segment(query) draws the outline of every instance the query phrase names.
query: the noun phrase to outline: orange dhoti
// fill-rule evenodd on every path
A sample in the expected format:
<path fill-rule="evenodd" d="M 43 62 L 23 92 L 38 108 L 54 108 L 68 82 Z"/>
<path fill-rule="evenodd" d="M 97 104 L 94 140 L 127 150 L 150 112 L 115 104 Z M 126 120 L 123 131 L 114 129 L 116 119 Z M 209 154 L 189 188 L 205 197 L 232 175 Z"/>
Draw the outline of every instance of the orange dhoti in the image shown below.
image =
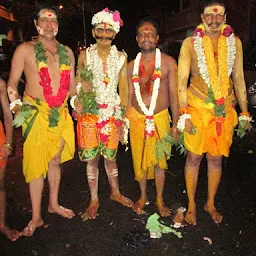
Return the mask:
<path fill-rule="evenodd" d="M 212 109 L 207 109 L 205 102 L 205 100 L 201 99 L 196 96 L 188 89 L 188 111 L 191 115 L 191 120 L 196 129 L 196 134 L 191 135 L 185 132 L 185 140 L 184 140 L 186 149 L 195 154 L 200 155 L 204 153 L 208 153 L 213 156 L 222 156 L 228 157 L 234 131 L 234 128 L 237 124 L 237 114 L 235 110 L 232 105 L 232 101 L 234 98 L 233 94 L 229 96 L 225 99 L 225 106 L 226 118 L 219 118 L 215 116 Z"/>
<path fill-rule="evenodd" d="M 0 149 L 6 141 L 6 138 L 2 122 L 0 120 Z M 5 159 L 0 159 L 0 168 L 5 168 L 7 163 L 7 158 L 3 158 Z M 0 158 L 2 157 L 0 154 Z"/>
<path fill-rule="evenodd" d="M 113 160 L 117 157 L 116 156 L 118 148 L 119 140 L 118 128 L 114 121 L 114 117 L 111 117 L 109 123 L 108 122 L 109 137 L 106 142 L 103 143 L 100 139 L 100 129 L 96 126 L 99 116 L 92 114 L 85 114 L 81 115 L 78 115 L 77 131 L 78 143 L 78 151 L 79 157 L 81 161 L 86 161 L 90 160 L 94 158 L 99 154 L 103 155 L 106 159 Z"/>
<path fill-rule="evenodd" d="M 166 136 L 170 135 L 170 118 L 168 108 L 154 115 L 154 119 L 156 131 L 153 137 L 145 136 L 145 122 L 146 116 L 139 113 L 135 108 L 132 107 L 127 110 L 127 117 L 130 122 L 130 139 L 134 170 L 135 174 L 135 180 L 140 181 L 147 173 L 147 179 L 154 179 L 154 169 L 157 164 L 161 169 L 168 169 L 167 161 L 170 157 L 171 151 L 171 143 L 163 143 Z"/>

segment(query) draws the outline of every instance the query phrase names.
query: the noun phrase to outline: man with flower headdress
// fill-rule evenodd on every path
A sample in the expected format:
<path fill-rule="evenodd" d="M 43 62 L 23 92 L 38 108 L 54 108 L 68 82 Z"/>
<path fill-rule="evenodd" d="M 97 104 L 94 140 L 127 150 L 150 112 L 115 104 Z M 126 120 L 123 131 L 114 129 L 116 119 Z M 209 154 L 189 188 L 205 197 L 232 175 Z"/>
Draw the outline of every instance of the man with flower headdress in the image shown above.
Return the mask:
<path fill-rule="evenodd" d="M 246 89 L 243 72 L 242 49 L 241 41 L 235 36 L 232 28 L 226 24 L 226 10 L 222 0 L 208 0 L 203 2 L 201 18 L 203 23 L 196 28 L 193 36 L 185 39 L 182 45 L 180 52 L 178 66 L 178 91 L 180 107 L 180 117 L 178 123 L 178 128 L 184 135 L 184 141 L 187 152 L 185 168 L 185 176 L 188 198 L 188 210 L 185 218 L 188 223 L 196 225 L 196 206 L 195 197 L 200 163 L 205 152 L 208 165 L 208 196 L 204 209 L 208 212 L 215 223 L 220 223 L 224 217 L 216 210 L 214 200 L 221 179 L 222 171 L 222 156 L 228 157 L 233 135 L 234 128 L 237 124 L 237 114 L 234 108 L 235 104 L 235 95 L 242 112 L 239 118 L 239 129 L 244 130 L 249 128 L 250 118 L 247 108 Z M 189 88 L 187 86 L 189 75 L 191 75 Z"/>
<path fill-rule="evenodd" d="M 81 53 L 78 60 L 77 84 L 78 97 L 75 101 L 75 105 L 77 113 L 78 153 L 81 161 L 87 162 L 86 170 L 89 187 L 91 195 L 91 201 L 89 206 L 83 215 L 83 220 L 91 219 L 95 219 L 97 214 L 99 205 L 98 190 L 98 177 L 99 175 L 98 164 L 101 154 L 104 158 L 104 162 L 105 168 L 111 188 L 111 192 L 110 199 L 118 202 L 127 207 L 132 207 L 133 202 L 120 193 L 118 183 L 118 171 L 116 163 L 116 157 L 119 141 L 123 142 L 125 108 L 128 100 L 128 95 L 127 76 L 126 72 L 127 66 L 127 58 L 125 52 L 119 52 L 115 45 L 110 45 L 123 24 L 118 11 L 113 12 L 106 8 L 95 14 L 92 19 L 92 33 L 96 43 Z M 91 73 L 91 79 L 83 79 L 83 75 Z M 83 100 L 81 95 L 85 96 Z M 117 93 L 118 88 L 119 94 Z"/>
<path fill-rule="evenodd" d="M 157 47 L 159 37 L 157 24 L 149 18 L 145 18 L 138 24 L 136 34 L 136 39 L 141 52 L 137 54 L 136 58 L 128 64 L 129 99 L 128 104 L 127 116 L 130 122 L 130 140 L 133 160 L 133 164 L 135 175 L 135 179 L 139 182 L 141 195 L 139 200 L 134 204 L 133 210 L 139 214 L 144 213 L 143 209 L 148 200 L 146 192 L 147 188 L 147 179 L 155 179 L 156 189 L 156 204 L 161 216 L 170 216 L 170 209 L 164 205 L 163 194 L 165 175 L 165 169 L 168 168 L 166 159 L 169 159 L 171 152 L 171 144 L 172 140 L 171 135 L 176 139 L 178 134 L 176 126 L 178 117 L 177 76 L 177 65 L 175 60 L 171 57 L 161 52 Z M 168 110 L 169 106 L 171 108 L 173 123 L 171 131 L 170 127 L 170 118 Z"/>
<path fill-rule="evenodd" d="M 32 206 L 32 219 L 24 230 L 19 234 L 25 236 L 32 236 L 36 228 L 42 226 L 44 222 L 41 216 L 41 207 L 42 195 L 44 184 L 44 179 L 47 174 L 50 188 L 48 211 L 50 213 L 56 213 L 66 218 L 71 219 L 74 215 L 73 211 L 59 205 L 58 198 L 58 194 L 61 174 L 60 163 L 64 162 L 73 158 L 75 149 L 74 144 L 74 136 L 73 123 L 67 107 L 67 102 L 68 96 L 76 93 L 74 73 L 74 56 L 70 48 L 59 43 L 55 38 L 58 32 L 59 16 L 58 10 L 51 6 L 41 6 L 36 13 L 34 21 L 38 34 L 36 39 L 18 46 L 13 56 L 11 70 L 8 85 L 8 94 L 11 102 L 10 107 L 15 114 L 14 125 L 18 126 L 22 125 L 22 129 L 25 142 L 23 148 L 23 173 L 29 186 L 30 197 Z M 18 83 L 23 71 L 26 78 L 26 83 L 25 90 L 22 102 L 18 94 Z"/>

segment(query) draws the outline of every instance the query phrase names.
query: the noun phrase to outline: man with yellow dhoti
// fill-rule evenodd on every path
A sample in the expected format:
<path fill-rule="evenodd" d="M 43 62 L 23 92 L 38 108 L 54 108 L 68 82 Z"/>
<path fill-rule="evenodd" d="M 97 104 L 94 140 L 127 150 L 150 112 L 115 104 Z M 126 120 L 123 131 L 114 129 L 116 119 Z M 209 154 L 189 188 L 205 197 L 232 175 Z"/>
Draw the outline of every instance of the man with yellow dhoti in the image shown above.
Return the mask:
<path fill-rule="evenodd" d="M 75 215 L 72 210 L 60 206 L 58 200 L 58 194 L 61 175 L 60 164 L 73 158 L 75 149 L 74 144 L 74 134 L 73 123 L 68 111 L 67 104 L 68 94 L 75 95 L 74 66 L 74 56 L 71 49 L 57 42 L 55 37 L 58 31 L 58 10 L 52 7 L 46 6 L 41 6 L 36 13 L 34 22 L 38 33 L 37 39 L 21 45 L 17 47 L 13 57 L 10 77 L 8 83 L 8 92 L 11 102 L 10 107 L 16 116 L 14 121 L 14 125 L 18 126 L 22 124 L 23 135 L 25 140 L 23 150 L 23 171 L 26 181 L 29 185 L 30 196 L 32 205 L 32 219 L 24 230 L 19 235 L 32 236 L 36 228 L 42 226 L 44 222 L 41 216 L 41 207 L 42 193 L 44 185 L 44 177 L 48 176 L 50 190 L 48 212 L 57 214 L 70 219 Z M 18 87 L 18 82 L 23 72 L 25 73 L 26 81 L 23 104 L 19 98 L 17 87 Z"/>
<path fill-rule="evenodd" d="M 91 219 L 95 219 L 97 215 L 99 206 L 98 189 L 98 178 L 99 174 L 98 165 L 101 154 L 104 158 L 104 162 L 105 168 L 111 188 L 111 193 L 110 198 L 128 207 L 132 207 L 133 202 L 121 194 L 119 190 L 118 179 L 118 171 L 116 163 L 116 157 L 119 141 L 122 141 L 124 126 L 124 114 L 128 99 L 128 90 L 126 68 L 127 70 L 127 58 L 125 53 L 118 51 L 115 45 L 110 45 L 123 24 L 118 11 L 113 12 L 107 8 L 95 14 L 92 19 L 93 28 L 92 33 L 96 43 L 80 54 L 78 61 L 78 70 L 77 74 L 78 84 L 78 98 L 74 101 L 77 113 L 77 117 L 78 151 L 80 160 L 87 162 L 86 170 L 89 187 L 91 195 L 91 203 L 82 216 L 83 220 Z M 87 72 L 91 74 L 92 81 L 81 81 L 82 74 Z M 119 88 L 119 94 L 116 92 Z"/>
<path fill-rule="evenodd" d="M 241 41 L 235 36 L 231 27 L 225 24 L 226 20 L 226 11 L 223 1 L 219 0 L 208 0 L 203 2 L 201 18 L 203 23 L 195 29 L 193 37 L 186 38 L 183 43 L 180 52 L 178 66 L 178 91 L 181 115 L 178 122 L 178 129 L 184 133 L 184 141 L 187 151 L 187 155 L 185 167 L 185 176 L 188 198 L 188 210 L 185 218 L 188 223 L 196 225 L 196 208 L 195 195 L 200 164 L 205 152 L 206 154 L 208 169 L 208 197 L 204 209 L 208 212 L 215 223 L 220 223 L 223 217 L 215 208 L 214 200 L 221 177 L 222 173 L 222 156 L 229 156 L 229 149 L 232 143 L 232 139 L 234 128 L 237 124 L 237 115 L 234 108 L 235 104 L 235 94 L 242 112 L 239 118 L 241 127 L 249 128 L 250 117 L 247 108 L 246 90 L 243 72 L 242 49 Z M 187 89 L 188 78 L 191 73 L 190 84 Z"/>
<path fill-rule="evenodd" d="M 137 56 L 135 60 L 131 61 L 128 65 L 129 99 L 128 104 L 127 116 L 130 122 L 130 139 L 135 175 L 135 179 L 139 182 L 141 194 L 139 200 L 134 206 L 134 211 L 139 214 L 143 213 L 143 208 L 148 201 L 146 191 L 147 179 L 155 179 L 156 187 L 156 204 L 161 216 L 170 216 L 170 209 L 165 206 L 163 199 L 163 193 L 165 177 L 165 169 L 168 168 L 166 160 L 169 159 L 171 153 L 170 134 L 177 139 L 177 129 L 176 127 L 178 116 L 177 77 L 177 68 L 176 61 L 171 57 L 163 53 L 156 47 L 159 38 L 157 24 L 153 21 L 149 19 L 143 19 L 137 27 L 137 34 L 136 39 L 141 51 Z M 172 133 L 170 127 L 170 119 L 168 107 L 171 107 L 173 122 Z"/>

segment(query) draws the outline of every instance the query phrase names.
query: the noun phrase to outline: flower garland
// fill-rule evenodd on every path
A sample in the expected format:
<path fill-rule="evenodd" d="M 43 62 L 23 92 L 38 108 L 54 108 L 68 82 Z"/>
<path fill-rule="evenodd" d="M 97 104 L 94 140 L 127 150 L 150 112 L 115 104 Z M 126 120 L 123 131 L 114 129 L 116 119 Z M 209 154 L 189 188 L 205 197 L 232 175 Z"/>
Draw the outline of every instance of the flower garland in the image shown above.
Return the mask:
<path fill-rule="evenodd" d="M 117 33 L 119 32 L 121 26 L 123 26 L 123 21 L 120 17 L 120 13 L 117 11 L 112 12 L 107 8 L 106 8 L 101 11 L 95 14 L 92 19 L 92 23 L 91 23 L 93 26 L 97 24 L 104 23 L 109 24 L 113 27 L 113 31 L 114 30 L 116 34 Z"/>
<path fill-rule="evenodd" d="M 156 48 L 155 63 L 154 73 L 153 76 L 154 84 L 153 89 L 152 96 L 149 108 L 147 108 L 142 99 L 139 82 L 140 82 L 139 75 L 139 66 L 141 58 L 141 53 L 138 53 L 135 59 L 134 64 L 132 79 L 133 84 L 135 89 L 135 93 L 137 101 L 142 111 L 146 117 L 145 124 L 145 135 L 148 136 L 153 137 L 155 133 L 155 128 L 154 117 L 153 117 L 159 90 L 160 85 L 161 73 L 161 53 L 160 49 Z"/>
<path fill-rule="evenodd" d="M 111 46 L 110 52 L 107 58 L 107 72 L 105 74 L 102 59 L 98 56 L 97 43 L 87 49 L 87 65 L 90 65 L 93 75 L 93 92 L 96 93 L 96 100 L 98 107 L 99 118 L 96 124 L 98 129 L 100 129 L 100 139 L 102 143 L 106 143 L 109 139 L 110 129 L 109 124 L 111 117 L 114 117 L 114 122 L 118 127 L 123 125 L 124 106 L 121 105 L 121 101 L 119 96 L 117 92 L 117 87 L 119 80 L 119 74 L 125 60 L 125 55 L 120 56 L 116 46 Z M 127 134 L 127 132 L 124 133 Z"/>
<path fill-rule="evenodd" d="M 225 99 L 228 95 L 229 83 L 229 78 L 232 72 L 235 60 L 236 52 L 235 37 L 232 28 L 228 25 L 223 25 L 221 30 L 221 34 L 218 40 L 218 64 L 217 66 L 214 57 L 213 49 L 210 37 L 205 34 L 205 29 L 203 24 L 201 24 L 194 30 L 194 48 L 196 52 L 197 56 L 198 66 L 200 74 L 206 84 L 208 88 L 208 97 L 206 100 L 206 108 L 210 110 L 214 108 L 214 113 L 216 117 L 216 124 L 217 134 L 220 135 L 221 131 L 221 125 L 224 121 L 226 115 L 225 108 Z"/>
<path fill-rule="evenodd" d="M 36 44 L 34 49 L 37 67 L 38 67 L 38 71 L 40 78 L 40 85 L 43 89 L 43 94 L 46 101 L 50 108 L 49 119 L 49 127 L 56 127 L 60 118 L 59 114 L 58 109 L 64 102 L 68 94 L 70 86 L 70 61 L 65 46 L 59 43 L 57 45 L 57 52 L 59 56 L 60 81 L 60 85 L 56 95 L 52 95 L 53 91 L 52 91 L 50 74 L 49 74 L 47 58 L 45 49 L 42 42 L 38 41 Z"/>

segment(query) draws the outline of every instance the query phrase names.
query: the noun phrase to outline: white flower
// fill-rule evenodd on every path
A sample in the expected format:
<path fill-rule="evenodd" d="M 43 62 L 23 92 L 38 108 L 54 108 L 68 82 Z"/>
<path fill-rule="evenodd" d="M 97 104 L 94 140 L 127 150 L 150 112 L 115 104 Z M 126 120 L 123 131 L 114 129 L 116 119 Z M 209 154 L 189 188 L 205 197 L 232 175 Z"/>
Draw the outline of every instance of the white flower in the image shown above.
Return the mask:
<path fill-rule="evenodd" d="M 184 132 L 185 128 L 185 124 L 187 119 L 191 119 L 191 115 L 186 113 L 184 114 L 182 114 L 179 118 L 177 124 L 177 128 L 181 133 Z"/>

